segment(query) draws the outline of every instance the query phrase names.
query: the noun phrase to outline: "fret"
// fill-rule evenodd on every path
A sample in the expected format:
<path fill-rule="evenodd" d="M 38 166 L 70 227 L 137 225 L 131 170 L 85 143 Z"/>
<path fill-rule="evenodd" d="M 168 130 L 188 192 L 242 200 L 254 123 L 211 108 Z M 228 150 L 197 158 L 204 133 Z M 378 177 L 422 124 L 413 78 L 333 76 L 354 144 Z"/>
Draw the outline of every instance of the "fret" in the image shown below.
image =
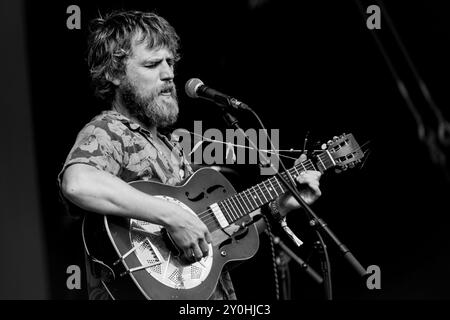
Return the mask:
<path fill-rule="evenodd" d="M 294 180 L 295 183 L 295 176 L 293 176 L 289 170 L 285 172 L 285 176 L 284 177 L 288 183 L 291 183 L 291 179 Z"/>
<path fill-rule="evenodd" d="M 245 201 L 242 197 L 242 194 L 240 193 L 237 195 L 240 196 L 241 199 L 245 206 L 247 210 L 246 212 L 250 212 L 251 211 L 248 207 Z"/>
<path fill-rule="evenodd" d="M 328 157 L 328 152 L 329 151 L 325 152 L 321 155 L 320 156 L 322 160 L 322 161 L 324 164 L 324 170 L 326 170 L 332 166 L 333 166 L 333 165 L 332 161 L 329 161 L 333 159 L 329 158 Z"/>
<path fill-rule="evenodd" d="M 229 213 L 228 213 L 226 208 L 224 204 L 224 202 L 219 202 L 218 205 L 225 217 L 228 222 L 232 221 L 232 220 Z"/>
<path fill-rule="evenodd" d="M 227 213 L 228 211 L 228 216 L 230 219 L 231 222 L 233 220 L 232 216 L 232 212 L 229 206 L 226 201 L 225 199 L 224 201 L 222 201 L 223 204 L 226 209 Z"/>
<path fill-rule="evenodd" d="M 258 187 L 261 191 L 265 199 L 265 203 L 268 202 L 267 198 L 266 198 L 264 193 L 261 188 L 259 184 L 257 185 Z"/>
<path fill-rule="evenodd" d="M 251 202 L 247 194 L 247 190 L 243 192 L 247 199 L 251 209 L 250 211 L 253 211 L 254 210 Z"/>
<path fill-rule="evenodd" d="M 290 170 L 284 172 L 284 178 L 288 181 L 290 181 L 292 176 L 292 174 L 288 171 Z"/>
<path fill-rule="evenodd" d="M 230 199 L 232 200 L 238 210 L 240 210 L 236 212 L 238 213 L 237 216 L 239 219 L 242 215 L 239 211 L 240 211 L 242 210 L 238 207 L 240 206 L 236 204 L 236 202 L 234 198 L 234 197 L 233 195 Z M 239 202 L 237 203 L 239 204 Z"/>
<path fill-rule="evenodd" d="M 255 200 L 257 197 L 261 203 L 261 204 L 257 206 L 259 206 L 263 205 L 263 202 L 257 193 L 256 189 L 254 188 L 256 187 L 252 187 L 252 189 L 254 189 Z"/>
<path fill-rule="evenodd" d="M 280 182 L 276 177 L 275 180 L 278 184 L 281 190 L 281 193 L 284 193 L 285 191 L 283 187 L 280 183 Z"/>
<path fill-rule="evenodd" d="M 250 195 L 250 199 L 252 199 L 255 203 L 256 204 L 255 208 L 258 208 L 260 205 L 259 206 L 256 200 L 255 201 L 254 194 L 253 196 L 251 189 L 253 188 L 248 188 L 250 189 L 247 189 Z"/>
<path fill-rule="evenodd" d="M 271 179 L 268 179 L 269 182 L 273 190 L 275 191 L 276 197 L 272 197 L 275 198 L 279 196 L 279 195 L 276 190 L 271 181 Z"/>
<path fill-rule="evenodd" d="M 272 195 L 271 195 L 269 187 L 268 188 L 267 183 L 265 180 L 262 184 L 265 189 L 265 193 L 268 194 L 269 199 L 268 200 L 269 202 L 272 198 Z"/>
<path fill-rule="evenodd" d="M 303 162 L 299 164 L 303 167 L 304 171 L 306 171 L 307 170 L 303 163 Z"/>
<path fill-rule="evenodd" d="M 320 155 L 316 158 L 318 158 L 320 162 L 319 162 L 318 164 L 319 165 L 319 163 L 321 164 L 322 164 L 323 168 L 324 169 L 319 171 L 323 171 L 327 168 L 326 167 L 323 162 L 320 156 Z"/>
<path fill-rule="evenodd" d="M 224 202 L 228 201 L 228 203 L 231 209 L 232 217 L 232 221 L 237 220 L 237 216 L 238 218 L 239 216 L 232 204 L 230 198 L 227 199 L 226 198 Z M 235 215 L 236 213 L 236 217 Z"/>
<path fill-rule="evenodd" d="M 336 163 L 331 155 L 327 149 L 326 152 L 326 153 L 331 161 L 331 166 L 329 167 L 336 166 Z"/>
<path fill-rule="evenodd" d="M 293 167 L 295 171 L 297 174 L 298 177 L 300 174 L 297 169 L 295 165 L 294 167 Z"/>
<path fill-rule="evenodd" d="M 234 220 L 237 220 L 239 216 L 238 208 L 233 198 L 233 196 L 231 196 L 228 200 L 230 204 L 230 205 L 233 209 L 236 214 L 236 217 L 234 217 Z"/>

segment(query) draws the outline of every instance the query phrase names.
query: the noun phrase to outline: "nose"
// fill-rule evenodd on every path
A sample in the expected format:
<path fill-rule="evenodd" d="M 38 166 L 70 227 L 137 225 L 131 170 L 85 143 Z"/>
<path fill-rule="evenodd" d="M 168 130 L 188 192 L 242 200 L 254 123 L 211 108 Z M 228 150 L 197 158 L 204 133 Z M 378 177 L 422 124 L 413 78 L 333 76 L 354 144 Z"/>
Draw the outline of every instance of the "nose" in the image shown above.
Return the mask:
<path fill-rule="evenodd" d="M 167 61 L 168 60 L 164 60 L 161 64 L 160 77 L 163 81 L 173 80 L 174 76 L 174 73 L 173 66 L 170 65 Z"/>

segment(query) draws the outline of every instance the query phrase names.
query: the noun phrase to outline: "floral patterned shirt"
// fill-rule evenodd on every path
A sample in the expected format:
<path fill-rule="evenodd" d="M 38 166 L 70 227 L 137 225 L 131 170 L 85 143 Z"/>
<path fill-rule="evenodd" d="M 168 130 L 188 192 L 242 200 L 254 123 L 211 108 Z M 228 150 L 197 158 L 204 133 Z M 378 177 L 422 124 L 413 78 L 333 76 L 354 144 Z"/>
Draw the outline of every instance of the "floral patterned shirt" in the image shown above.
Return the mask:
<path fill-rule="evenodd" d="M 61 181 L 62 174 L 67 167 L 76 163 L 82 163 L 110 173 L 127 182 L 139 180 L 149 180 L 156 181 L 171 185 L 179 184 L 194 172 L 184 156 L 181 146 L 178 142 L 178 138 L 173 134 L 169 138 L 161 134 L 157 135 L 171 151 L 169 158 L 156 141 L 150 132 L 118 112 L 109 110 L 103 112 L 94 118 L 80 131 L 72 148 L 58 177 L 59 184 Z M 101 283 L 101 279 L 95 277 L 90 267 L 90 263 L 86 262 L 89 299 L 110 299 L 109 295 Z M 216 289 L 211 299 L 236 299 L 234 289 L 228 272 L 223 272 Z"/>

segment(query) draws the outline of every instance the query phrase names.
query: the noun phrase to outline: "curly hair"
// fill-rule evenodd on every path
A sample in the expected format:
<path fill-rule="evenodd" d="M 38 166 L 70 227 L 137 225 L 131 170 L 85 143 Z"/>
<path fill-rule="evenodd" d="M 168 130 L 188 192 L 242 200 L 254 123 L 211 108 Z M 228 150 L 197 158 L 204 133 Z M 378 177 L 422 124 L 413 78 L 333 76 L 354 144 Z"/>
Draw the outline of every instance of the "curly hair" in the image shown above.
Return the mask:
<path fill-rule="evenodd" d="M 149 49 L 163 47 L 167 47 L 174 56 L 175 60 L 179 60 L 179 38 L 174 29 L 165 19 L 153 13 L 146 13 L 138 11 L 114 11 L 103 17 L 92 20 L 90 27 L 90 35 L 88 41 L 88 52 L 87 61 L 95 93 L 96 96 L 110 103 L 114 99 L 115 89 L 115 85 L 107 78 L 122 76 L 125 72 L 125 65 L 126 59 L 132 55 L 132 40 L 134 36 L 140 34 L 140 38 L 135 40 L 139 43 L 146 41 Z"/>

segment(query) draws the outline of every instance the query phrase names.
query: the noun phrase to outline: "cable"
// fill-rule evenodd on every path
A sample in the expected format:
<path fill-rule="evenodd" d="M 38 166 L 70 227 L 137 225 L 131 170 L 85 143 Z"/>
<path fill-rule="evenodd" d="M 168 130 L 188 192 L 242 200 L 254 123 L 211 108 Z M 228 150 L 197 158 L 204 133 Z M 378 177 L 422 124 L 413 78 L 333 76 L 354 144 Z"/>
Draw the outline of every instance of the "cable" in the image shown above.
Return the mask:
<path fill-rule="evenodd" d="M 277 267 L 275 251 L 273 237 L 271 230 L 270 224 L 268 218 L 265 213 L 262 215 L 266 224 L 266 228 L 265 233 L 268 235 L 269 239 L 272 258 L 273 270 L 274 274 L 274 278 L 275 290 L 276 300 L 279 300 L 279 286 L 278 271 Z"/>

